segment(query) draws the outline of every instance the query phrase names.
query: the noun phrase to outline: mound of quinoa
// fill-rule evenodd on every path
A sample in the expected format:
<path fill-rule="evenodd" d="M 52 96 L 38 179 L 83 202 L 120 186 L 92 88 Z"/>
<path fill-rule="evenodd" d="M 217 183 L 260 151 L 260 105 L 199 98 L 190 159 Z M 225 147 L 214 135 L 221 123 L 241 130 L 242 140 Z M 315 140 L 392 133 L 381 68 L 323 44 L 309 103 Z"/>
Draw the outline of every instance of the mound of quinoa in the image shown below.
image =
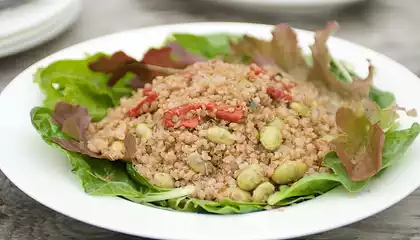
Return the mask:
<path fill-rule="evenodd" d="M 345 102 L 339 95 L 328 90 L 324 86 L 283 76 L 268 68 L 261 69 L 255 65 L 230 64 L 220 61 L 210 61 L 193 64 L 178 74 L 157 78 L 143 89 L 139 89 L 130 97 L 121 99 L 120 106 L 109 110 L 106 118 L 99 122 L 90 124 L 87 137 L 90 150 L 112 160 L 123 159 L 127 152 L 123 142 L 128 133 L 136 137 L 136 151 L 130 160 L 134 163 L 138 172 L 153 183 L 154 176 L 159 173 L 167 173 L 173 178 L 175 188 L 194 184 L 195 190 L 193 197 L 209 200 L 223 199 L 225 190 L 230 187 L 237 187 L 236 179 L 241 170 L 251 165 L 259 165 L 266 181 L 269 181 L 276 167 L 286 161 L 299 161 L 309 166 L 306 175 L 327 171 L 322 165 L 323 156 L 330 150 L 326 138 L 339 134 L 335 122 L 335 111 Z M 264 148 L 259 139 L 259 134 L 265 126 L 276 118 L 281 119 L 284 124 L 281 130 L 283 141 L 277 149 L 270 151 Z M 177 124 L 177 115 L 170 119 L 175 126 L 167 126 L 164 121 L 164 116 L 169 110 L 191 104 L 203 104 L 202 108 L 189 111 L 188 118 L 199 117 L 199 124 L 192 128 Z M 221 119 L 204 106 L 211 103 L 230 107 L 225 110 L 232 112 L 240 108 L 244 115 L 239 122 L 233 122 Z M 219 127 L 228 130 L 236 141 L 232 144 L 223 144 L 210 141 L 207 135 L 207 130 L 212 127 Z M 215 168 L 205 173 L 198 173 L 188 166 L 188 157 L 192 154 L 198 155 L 203 161 L 208 161 Z M 127 112 L 147 97 L 144 90 L 151 89 L 157 94 L 157 99 L 141 107 L 139 116 L 128 116 Z M 275 99 L 267 93 L 267 89 L 280 84 L 286 87 L 290 100 Z M 136 133 L 136 126 L 141 123 L 146 124 L 151 130 L 151 137 L 145 138 Z M 305 114 L 300 114 L 290 106 L 293 102 L 307 107 L 309 111 Z"/>

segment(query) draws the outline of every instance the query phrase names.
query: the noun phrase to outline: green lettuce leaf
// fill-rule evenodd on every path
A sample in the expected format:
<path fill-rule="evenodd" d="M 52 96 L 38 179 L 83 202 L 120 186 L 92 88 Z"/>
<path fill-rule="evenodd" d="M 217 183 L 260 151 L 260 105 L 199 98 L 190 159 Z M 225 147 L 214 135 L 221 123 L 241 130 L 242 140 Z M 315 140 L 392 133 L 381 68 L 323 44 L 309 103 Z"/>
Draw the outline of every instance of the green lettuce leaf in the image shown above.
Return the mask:
<path fill-rule="evenodd" d="M 305 177 L 296 182 L 289 187 L 282 188 L 282 190 L 275 193 L 269 197 L 268 201 L 267 201 L 269 205 L 275 205 L 282 201 L 286 200 L 291 198 L 292 199 L 296 197 L 309 196 L 319 195 L 325 193 L 339 185 L 340 185 L 335 175 L 328 173 L 320 173 L 311 175 Z"/>
<path fill-rule="evenodd" d="M 420 124 L 415 123 L 409 128 L 404 130 L 396 131 L 391 131 L 387 132 L 383 149 L 382 158 L 382 170 L 397 162 L 402 158 L 407 151 L 410 146 L 418 136 L 420 132 Z"/>
<path fill-rule="evenodd" d="M 369 98 L 377 103 L 381 108 L 385 108 L 389 106 L 394 103 L 395 103 L 395 99 L 394 95 L 390 92 L 383 91 L 377 88 L 373 87 L 370 89 Z"/>
<path fill-rule="evenodd" d="M 218 214 L 246 213 L 264 210 L 265 206 L 261 204 L 251 203 L 241 203 L 232 201 L 227 199 L 220 202 L 203 200 L 198 199 L 194 198 L 189 198 L 185 197 L 185 198 L 172 199 L 168 200 L 168 206 L 172 209 L 180 211 L 195 212 L 204 212 Z"/>
<path fill-rule="evenodd" d="M 65 153 L 70 161 L 72 167 L 72 171 L 78 176 L 86 193 L 93 195 L 108 196 L 139 197 L 142 195 L 138 190 L 135 184 L 130 179 L 126 173 L 124 165 L 114 162 L 92 158 L 78 153 L 67 151 L 52 141 L 53 138 L 63 138 L 68 139 L 71 138 L 62 133 L 58 125 L 51 119 L 52 109 L 36 107 L 31 112 L 31 118 L 32 124 L 47 144 L 57 147 Z"/>
<path fill-rule="evenodd" d="M 188 187 L 176 188 L 170 190 L 157 192 L 148 190 L 150 191 L 143 195 L 145 196 L 128 198 L 130 200 L 137 203 L 143 203 L 150 202 L 148 203 L 156 202 L 160 202 L 165 200 L 178 198 L 190 195 L 194 192 L 194 187 L 190 186 L 186 186 Z"/>
<path fill-rule="evenodd" d="M 55 62 L 44 68 L 39 68 L 34 77 L 34 82 L 38 83 L 41 90 L 45 96 L 43 106 L 52 109 L 54 108 L 56 102 L 63 101 L 75 104 L 79 104 L 87 108 L 95 122 L 106 116 L 108 108 L 118 105 L 121 97 L 130 93 L 131 89 L 120 85 L 113 88 L 109 88 L 106 83 L 108 78 L 106 74 L 94 72 L 89 69 L 88 63 L 96 59 L 104 54 L 99 53 L 95 55 L 81 60 L 62 60 Z"/>
<path fill-rule="evenodd" d="M 221 33 L 206 35 L 197 35 L 182 33 L 176 33 L 171 36 L 168 41 L 175 41 L 188 51 L 195 54 L 199 55 L 208 59 L 212 59 L 221 56 L 226 56 L 230 53 L 230 49 L 229 42 L 239 40 L 242 36 L 235 35 L 229 34 Z"/>
<path fill-rule="evenodd" d="M 51 118 L 52 110 L 47 108 L 37 107 L 31 110 L 31 118 L 32 124 L 47 144 L 51 145 L 58 148 L 66 154 L 72 167 L 72 172 L 78 176 L 86 193 L 97 196 L 118 196 L 126 198 L 136 202 L 143 202 L 158 201 L 190 195 L 195 190 L 190 188 L 178 188 L 170 191 L 154 192 L 150 191 L 150 188 L 137 184 L 132 180 L 127 172 L 126 165 L 123 161 L 115 161 L 111 162 L 106 160 L 93 158 L 79 153 L 67 151 L 52 141 L 53 138 L 60 138 L 69 139 L 70 137 L 61 132 L 59 127 Z"/>
<path fill-rule="evenodd" d="M 178 198 L 177 194 L 184 196 L 189 194 L 181 194 L 185 191 L 191 190 L 188 188 L 181 191 L 177 189 L 170 190 L 154 186 L 144 177 L 138 173 L 132 163 L 127 163 L 127 171 L 132 180 L 138 184 L 146 187 L 150 189 L 149 198 L 144 198 L 140 200 L 129 199 L 136 202 L 152 201 L 169 200 L 166 202 L 153 203 L 162 207 L 168 207 L 175 210 L 195 212 L 205 212 L 221 214 L 240 213 L 252 212 L 264 209 L 263 205 L 255 203 L 241 203 L 229 200 L 225 200 L 221 202 L 203 200 L 187 197 Z M 154 197 L 153 194 L 158 194 L 159 192 L 160 196 Z M 288 204 L 292 203 L 283 203 Z"/>
<path fill-rule="evenodd" d="M 154 191 L 164 191 L 168 189 L 166 189 L 155 186 L 149 182 L 146 178 L 139 174 L 135 168 L 135 167 L 131 162 L 127 162 L 126 167 L 127 172 L 131 179 L 139 185 L 144 186 Z"/>
<path fill-rule="evenodd" d="M 340 160 L 335 152 L 331 152 L 327 154 L 324 158 L 323 165 L 331 169 L 334 173 L 336 180 L 340 182 L 349 192 L 357 192 L 361 190 L 368 182 L 368 180 L 360 181 L 356 182 L 351 180 L 348 176 L 347 172 Z"/>
<path fill-rule="evenodd" d="M 286 206 L 294 204 L 308 200 L 313 199 L 317 196 L 315 195 L 307 195 L 303 196 L 295 197 L 290 197 L 282 200 L 276 203 L 275 206 Z"/>

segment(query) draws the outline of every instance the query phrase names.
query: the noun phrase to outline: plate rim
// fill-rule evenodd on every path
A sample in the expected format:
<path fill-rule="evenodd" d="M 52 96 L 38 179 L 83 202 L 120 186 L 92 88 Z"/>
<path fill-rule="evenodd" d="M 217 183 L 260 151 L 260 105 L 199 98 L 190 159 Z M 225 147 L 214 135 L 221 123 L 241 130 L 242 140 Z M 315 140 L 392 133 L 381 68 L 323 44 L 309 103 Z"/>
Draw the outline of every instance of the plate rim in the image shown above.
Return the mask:
<path fill-rule="evenodd" d="M 232 27 L 236 25 L 261 27 L 268 28 L 274 27 L 273 25 L 238 22 L 193 22 L 191 23 L 182 23 L 172 24 L 153 26 L 128 30 L 93 38 L 70 46 L 56 52 L 38 61 L 20 73 L 6 86 L 0 94 L 0 105 L 3 96 L 18 82 L 17 80 L 27 75 L 42 64 L 57 55 L 59 55 L 66 51 L 78 48 L 83 44 L 88 44 L 103 38 L 109 38 L 115 35 L 117 35 L 131 32 L 153 30 L 157 28 L 181 28 L 186 26 L 203 25 L 218 25 L 223 24 Z M 38 197 L 28 193 L 29 191 L 24 191 L 19 184 L 16 184 L 10 177 L 8 173 L 3 170 L 2 161 L 0 161 L 0 168 L 9 180 L 17 187 L 34 200 L 55 211 L 72 218 L 98 227 L 107 229 L 132 235 L 155 238 L 160 237 L 156 235 L 139 235 L 130 230 L 116 228 L 108 225 L 108 226 L 91 221 L 63 210 L 39 200 Z M 367 214 L 360 214 L 359 217 L 338 225 L 321 228 L 315 231 L 305 232 L 301 232 L 297 234 L 288 236 L 289 237 L 300 237 L 318 233 L 337 228 L 356 222 L 378 213 L 392 206 L 413 192 L 420 185 L 420 181 L 418 181 L 415 186 L 413 185 L 411 190 L 404 195 L 401 195 L 385 206 Z M 349 44 L 357 48 L 363 49 L 364 51 L 376 54 L 380 58 L 384 58 L 397 66 L 418 79 L 418 77 L 413 73 L 399 63 L 382 54 L 365 47 L 337 37 L 331 37 L 337 41 Z M 299 32 L 306 34 L 314 34 L 311 31 L 296 29 Z M 178 237 L 165 237 L 165 239 L 183 239 Z M 176 214 L 190 214 L 188 213 L 176 212 Z M 209 218 L 214 218 L 215 216 L 210 215 Z"/>
<path fill-rule="evenodd" d="M 359 2 L 368 1 L 366 0 L 297 0 L 299 1 L 293 0 L 275 0 L 277 1 L 269 0 L 205 0 L 208 1 L 214 1 L 221 4 L 245 4 L 251 6 L 279 7 L 292 8 L 305 8 L 316 7 L 316 8 L 326 6 L 334 7 L 335 6 L 340 6 Z"/>

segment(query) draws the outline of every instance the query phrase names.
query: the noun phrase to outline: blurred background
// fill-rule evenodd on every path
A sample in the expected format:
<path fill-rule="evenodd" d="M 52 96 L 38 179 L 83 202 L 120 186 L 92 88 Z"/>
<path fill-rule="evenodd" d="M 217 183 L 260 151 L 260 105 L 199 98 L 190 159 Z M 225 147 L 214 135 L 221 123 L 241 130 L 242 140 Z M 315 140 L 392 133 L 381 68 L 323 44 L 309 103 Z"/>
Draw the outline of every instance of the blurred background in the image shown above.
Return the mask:
<path fill-rule="evenodd" d="M 293 27 L 312 30 L 322 27 L 329 20 L 337 20 L 342 27 L 337 36 L 373 49 L 396 60 L 418 75 L 420 74 L 420 52 L 416 49 L 420 42 L 420 34 L 417 29 L 420 22 L 420 0 L 254 0 L 59 0 L 0 0 L 0 91 L 19 73 L 37 61 L 61 49 L 86 40 L 108 34 L 141 27 L 187 22 L 219 21 L 263 23 L 267 24 L 288 23 Z M 66 217 L 42 206 L 28 197 L 19 190 L 0 172 L 0 239 L 138 239 L 89 226 Z M 386 211 L 356 224 L 312 237 L 309 239 L 420 239 L 419 227 L 414 224 L 418 216 L 412 213 L 412 208 L 418 208 L 419 190 L 408 198 Z"/>

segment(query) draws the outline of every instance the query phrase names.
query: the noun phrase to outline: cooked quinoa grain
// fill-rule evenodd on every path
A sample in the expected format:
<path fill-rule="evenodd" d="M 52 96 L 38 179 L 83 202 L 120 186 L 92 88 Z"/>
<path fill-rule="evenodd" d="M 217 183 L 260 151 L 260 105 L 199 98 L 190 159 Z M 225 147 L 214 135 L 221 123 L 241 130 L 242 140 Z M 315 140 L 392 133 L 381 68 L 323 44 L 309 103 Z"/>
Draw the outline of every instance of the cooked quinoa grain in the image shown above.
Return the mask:
<path fill-rule="evenodd" d="M 252 191 L 263 181 L 267 185 L 293 181 L 303 175 L 327 171 L 321 167 L 324 155 L 329 151 L 327 140 L 338 133 L 334 118 L 337 108 L 345 102 L 335 93 L 309 82 L 304 82 L 282 77 L 264 69 L 257 71 L 255 65 L 250 66 L 225 63 L 221 61 L 199 62 L 186 68 L 182 73 L 164 77 L 157 77 L 151 85 L 146 85 L 144 89 L 138 89 L 130 98 L 122 98 L 120 106 L 109 110 L 107 117 L 101 121 L 90 125 L 88 136 L 88 148 L 92 151 L 114 160 L 125 158 L 126 150 L 123 143 L 129 133 L 136 137 L 136 151 L 130 160 L 134 163 L 138 172 L 152 182 L 160 182 L 163 186 L 178 187 L 194 185 L 196 190 L 193 196 L 201 199 L 214 200 L 232 196 L 245 200 L 251 200 Z M 285 180 L 279 177 L 281 166 L 296 162 L 299 166 L 299 173 Z M 132 115 L 126 114 L 141 102 L 146 102 Z M 247 174 L 258 172 L 258 178 L 247 179 Z M 258 200 L 267 198 L 258 196 Z"/>

